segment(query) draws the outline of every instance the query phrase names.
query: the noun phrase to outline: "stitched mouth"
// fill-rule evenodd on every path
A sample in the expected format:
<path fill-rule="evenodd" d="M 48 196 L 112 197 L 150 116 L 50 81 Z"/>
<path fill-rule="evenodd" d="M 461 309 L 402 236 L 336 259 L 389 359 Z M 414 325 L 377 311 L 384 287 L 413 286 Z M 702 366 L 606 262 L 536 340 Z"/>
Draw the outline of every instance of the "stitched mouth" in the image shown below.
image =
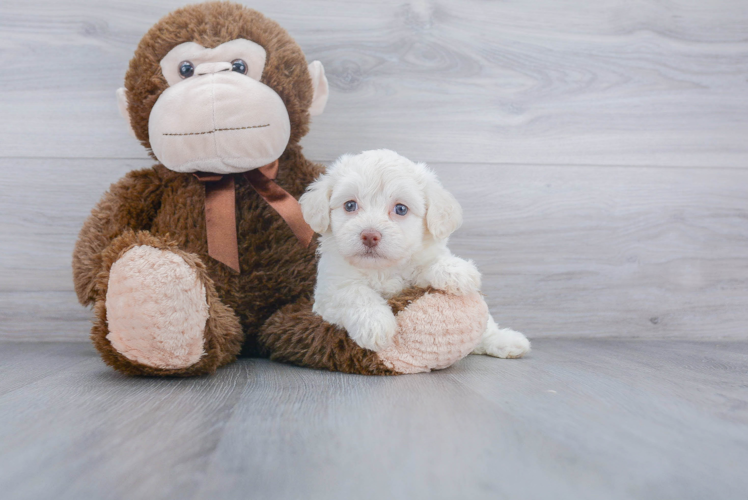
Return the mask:
<path fill-rule="evenodd" d="M 218 132 L 243 130 L 259 128 L 269 127 L 270 124 L 263 124 L 265 125 L 248 126 L 244 127 L 226 128 L 215 129 L 210 131 L 197 132 L 187 133 L 164 133 L 161 135 L 168 136 L 184 136 L 201 135 L 217 133 Z"/>

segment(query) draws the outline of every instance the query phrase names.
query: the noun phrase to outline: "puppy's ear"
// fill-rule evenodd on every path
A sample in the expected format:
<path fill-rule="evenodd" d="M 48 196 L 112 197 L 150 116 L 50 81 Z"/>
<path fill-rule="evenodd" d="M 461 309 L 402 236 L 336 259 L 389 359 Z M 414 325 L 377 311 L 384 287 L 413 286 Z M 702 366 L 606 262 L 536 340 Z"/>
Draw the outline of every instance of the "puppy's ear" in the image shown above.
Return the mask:
<path fill-rule="evenodd" d="M 326 232 L 330 223 L 330 208 L 329 203 L 332 190 L 332 182 L 327 174 L 323 174 L 307 188 L 307 190 L 301 197 L 299 201 L 304 219 L 316 233 L 322 234 Z"/>
<path fill-rule="evenodd" d="M 426 188 L 426 200 L 427 208 L 426 219 L 428 231 L 437 239 L 441 240 L 445 239 L 461 226 L 463 220 L 461 206 L 454 196 L 445 189 L 442 186 L 433 174 L 429 176 Z"/>

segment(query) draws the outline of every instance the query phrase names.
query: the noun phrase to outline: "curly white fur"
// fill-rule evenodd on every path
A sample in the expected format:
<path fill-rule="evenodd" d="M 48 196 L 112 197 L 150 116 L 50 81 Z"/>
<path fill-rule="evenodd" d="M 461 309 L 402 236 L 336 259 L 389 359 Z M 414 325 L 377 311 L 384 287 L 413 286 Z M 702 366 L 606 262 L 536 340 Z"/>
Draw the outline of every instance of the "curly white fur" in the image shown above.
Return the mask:
<path fill-rule="evenodd" d="M 389 150 L 375 150 L 356 155 L 343 155 L 312 185 L 300 200 L 305 220 L 321 235 L 319 249 L 320 256 L 315 294 L 314 311 L 327 321 L 342 326 L 361 347 L 379 351 L 389 346 L 398 326 L 386 300 L 409 286 L 430 286 L 457 295 L 466 295 L 481 290 L 481 275 L 473 263 L 454 256 L 447 247 L 448 237 L 462 224 L 462 210 L 456 199 L 442 187 L 435 174 L 422 163 L 415 163 Z M 499 328 L 490 316 L 488 326 L 475 353 L 504 357 L 520 357 L 530 350 L 530 343 L 521 333 Z M 377 234 L 379 239 L 375 246 L 366 245 L 364 234 Z M 398 213 L 398 204 L 407 207 L 406 214 Z"/>

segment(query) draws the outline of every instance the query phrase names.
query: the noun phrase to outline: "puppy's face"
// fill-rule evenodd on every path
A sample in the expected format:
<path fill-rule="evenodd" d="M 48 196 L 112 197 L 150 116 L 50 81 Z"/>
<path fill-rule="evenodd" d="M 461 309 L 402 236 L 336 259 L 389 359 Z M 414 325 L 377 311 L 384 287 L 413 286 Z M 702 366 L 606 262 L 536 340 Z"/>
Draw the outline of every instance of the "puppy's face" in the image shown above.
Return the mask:
<path fill-rule="evenodd" d="M 422 192 L 413 176 L 398 172 L 395 165 L 383 165 L 377 168 L 368 170 L 355 168 L 338 180 L 333 187 L 329 203 L 331 232 L 339 252 L 353 265 L 364 268 L 374 268 L 387 267 L 403 260 L 422 248 L 424 232 L 425 200 Z"/>
<path fill-rule="evenodd" d="M 344 155 L 329 168 L 327 173 L 315 182 L 300 200 L 305 219 L 314 230 L 330 238 L 341 255 L 353 266 L 372 269 L 388 267 L 406 260 L 425 246 L 446 237 L 461 224 L 461 210 L 455 199 L 441 187 L 433 173 L 424 164 L 416 164 L 389 150 L 376 150 L 354 156 Z"/>

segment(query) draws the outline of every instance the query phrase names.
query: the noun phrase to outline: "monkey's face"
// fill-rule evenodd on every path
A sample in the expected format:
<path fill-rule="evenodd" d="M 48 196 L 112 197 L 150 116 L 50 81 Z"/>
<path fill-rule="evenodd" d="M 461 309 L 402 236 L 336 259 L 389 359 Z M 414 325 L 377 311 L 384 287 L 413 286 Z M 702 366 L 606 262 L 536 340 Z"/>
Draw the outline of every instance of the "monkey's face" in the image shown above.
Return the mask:
<path fill-rule="evenodd" d="M 224 174 L 243 172 L 269 164 L 279 158 L 290 144 L 296 144 L 308 130 L 309 117 L 322 113 L 327 100 L 328 87 L 321 62 L 315 61 L 308 65 L 301 49 L 278 24 L 253 10 L 230 2 L 208 2 L 189 6 L 168 14 L 149 30 L 139 45 L 125 79 L 125 87 L 117 91 L 120 111 L 128 120 L 133 133 L 158 161 L 171 170 L 186 173 L 200 171 Z"/>
<path fill-rule="evenodd" d="M 263 166 L 280 157 L 289 141 L 290 125 L 288 113 L 280 96 L 271 88 L 260 82 L 267 55 L 262 47 L 250 40 L 236 39 L 209 50 L 191 41 L 175 46 L 160 62 L 162 72 L 169 86 L 159 97 L 152 109 L 149 120 L 149 139 L 153 153 L 168 169 L 180 172 L 204 171 L 224 174 L 242 172 Z"/>

